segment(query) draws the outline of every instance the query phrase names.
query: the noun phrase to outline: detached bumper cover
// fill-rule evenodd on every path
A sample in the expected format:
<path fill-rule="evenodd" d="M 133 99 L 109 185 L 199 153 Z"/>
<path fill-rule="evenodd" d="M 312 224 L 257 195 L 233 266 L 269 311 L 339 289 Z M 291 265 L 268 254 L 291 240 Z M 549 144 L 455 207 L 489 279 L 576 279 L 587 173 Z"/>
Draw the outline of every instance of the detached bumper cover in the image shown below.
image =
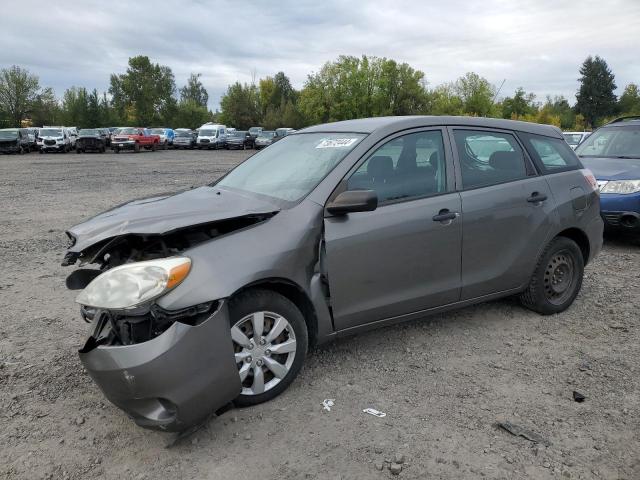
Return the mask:
<path fill-rule="evenodd" d="M 110 401 L 131 416 L 138 425 L 148 428 L 169 431 L 181 431 L 203 420 L 210 414 L 237 397 L 241 390 L 230 333 L 227 304 L 223 301 L 220 308 L 196 327 L 176 322 L 158 337 L 140 344 L 121 346 L 92 346 L 93 338 L 89 339 L 79 355 L 83 365 Z"/>

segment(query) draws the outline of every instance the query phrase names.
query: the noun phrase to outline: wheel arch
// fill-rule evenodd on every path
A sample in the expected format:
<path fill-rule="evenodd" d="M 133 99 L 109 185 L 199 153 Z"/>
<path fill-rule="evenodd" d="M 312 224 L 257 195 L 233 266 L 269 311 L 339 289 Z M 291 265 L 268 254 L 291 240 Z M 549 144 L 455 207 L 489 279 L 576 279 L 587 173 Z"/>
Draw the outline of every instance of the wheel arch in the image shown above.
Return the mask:
<path fill-rule="evenodd" d="M 234 292 L 229 298 L 232 298 L 248 290 L 269 290 L 280 294 L 295 304 L 300 310 L 304 318 L 307 325 L 309 345 L 310 348 L 316 344 L 318 336 L 318 320 L 316 311 L 311 299 L 305 290 L 297 284 L 289 279 L 284 278 L 272 277 L 258 280 L 244 286 Z"/>
<path fill-rule="evenodd" d="M 582 254 L 583 260 L 585 266 L 589 262 L 591 247 L 587 234 L 582 230 L 576 227 L 572 227 L 564 230 L 558 233 L 555 237 L 563 237 L 568 238 L 574 241 L 578 246 Z"/>

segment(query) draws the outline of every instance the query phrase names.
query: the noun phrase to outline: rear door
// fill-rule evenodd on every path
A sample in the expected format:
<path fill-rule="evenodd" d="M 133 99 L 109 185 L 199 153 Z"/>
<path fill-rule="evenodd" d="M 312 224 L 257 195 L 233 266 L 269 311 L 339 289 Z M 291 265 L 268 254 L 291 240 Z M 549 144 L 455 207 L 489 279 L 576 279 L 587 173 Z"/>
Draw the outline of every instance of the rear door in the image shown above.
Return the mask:
<path fill-rule="evenodd" d="M 544 177 L 538 175 L 531 161 L 513 132 L 501 130 L 453 127 L 449 131 L 453 140 L 457 169 L 457 183 L 460 189 L 462 208 L 462 300 L 470 299 L 518 288 L 528 282 L 540 250 L 546 243 L 554 223 L 555 205 L 549 186 Z"/>
<path fill-rule="evenodd" d="M 326 266 L 336 329 L 340 330 L 454 302 L 460 298 L 460 252 L 461 246 L 460 195 L 454 191 L 453 166 L 445 129 L 427 129 L 393 137 L 382 142 L 352 172 L 345 180 L 343 190 L 369 189 L 377 191 L 379 206 L 375 211 L 352 213 L 345 216 L 326 216 L 325 221 L 325 240 Z"/>

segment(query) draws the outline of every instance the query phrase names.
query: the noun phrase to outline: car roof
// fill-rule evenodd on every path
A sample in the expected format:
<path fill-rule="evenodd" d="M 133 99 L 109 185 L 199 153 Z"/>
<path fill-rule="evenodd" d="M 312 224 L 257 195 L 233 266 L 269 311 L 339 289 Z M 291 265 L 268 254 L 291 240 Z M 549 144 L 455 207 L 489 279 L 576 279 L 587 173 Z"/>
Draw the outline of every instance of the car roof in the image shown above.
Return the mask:
<path fill-rule="evenodd" d="M 513 130 L 536 134 L 561 138 L 562 132 L 558 127 L 527 122 L 511 120 L 477 117 L 455 116 L 389 116 L 387 117 L 377 117 L 342 121 L 317 125 L 300 130 L 296 133 L 331 132 L 347 132 L 370 133 L 383 129 L 398 130 L 431 126 L 453 126 L 484 127 Z"/>
<path fill-rule="evenodd" d="M 600 128 L 607 127 L 619 127 L 636 126 L 640 126 L 640 116 L 634 116 L 625 116 L 617 118 L 606 124 Z"/>

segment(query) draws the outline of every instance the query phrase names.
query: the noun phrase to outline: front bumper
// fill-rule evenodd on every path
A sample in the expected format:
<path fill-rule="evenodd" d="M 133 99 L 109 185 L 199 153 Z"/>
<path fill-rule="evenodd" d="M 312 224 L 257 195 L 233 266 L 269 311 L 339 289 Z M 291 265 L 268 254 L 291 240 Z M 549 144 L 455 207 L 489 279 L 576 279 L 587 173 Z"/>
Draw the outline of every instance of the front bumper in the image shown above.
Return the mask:
<path fill-rule="evenodd" d="M 634 232 L 640 231 L 640 192 L 638 193 L 624 195 L 616 194 L 601 194 L 600 205 L 601 203 L 601 214 L 607 228 L 613 230 L 633 231 Z"/>
<path fill-rule="evenodd" d="M 113 149 L 121 149 L 119 150 L 133 149 L 135 148 L 136 142 L 132 140 L 123 141 L 115 140 L 117 141 L 112 141 L 112 145 L 111 145 Z"/>
<path fill-rule="evenodd" d="M 136 423 L 142 427 L 167 431 L 181 431 L 202 421 L 210 414 L 234 399 L 241 392 L 241 385 L 236 366 L 229 325 L 229 316 L 226 302 L 221 302 L 219 308 L 200 324 L 193 326 L 178 322 L 173 323 L 164 333 L 143 343 L 123 346 L 95 346 L 91 337 L 79 354 L 85 368 L 111 402 L 131 416 Z"/>
<path fill-rule="evenodd" d="M 40 150 L 45 151 L 63 151 L 67 145 L 63 144 L 48 145 L 46 144 L 40 144 L 39 146 Z"/>

